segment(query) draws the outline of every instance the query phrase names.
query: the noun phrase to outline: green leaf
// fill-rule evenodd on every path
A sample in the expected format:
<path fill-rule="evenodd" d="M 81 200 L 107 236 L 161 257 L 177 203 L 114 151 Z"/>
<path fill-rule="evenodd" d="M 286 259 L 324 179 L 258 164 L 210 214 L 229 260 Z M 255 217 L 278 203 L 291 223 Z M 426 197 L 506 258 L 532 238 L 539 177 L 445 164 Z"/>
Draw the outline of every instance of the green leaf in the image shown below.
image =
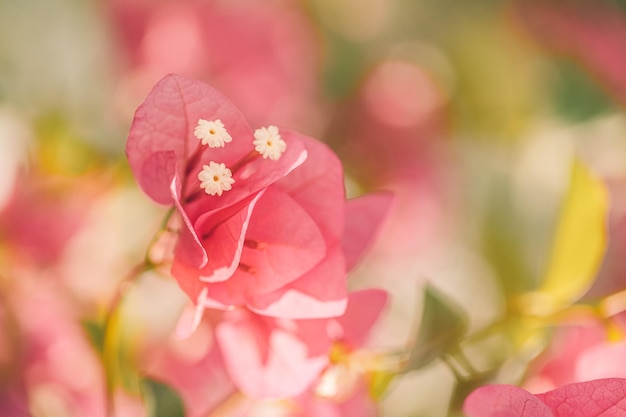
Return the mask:
<path fill-rule="evenodd" d="M 82 322 L 82 326 L 87 335 L 88 339 L 92 345 L 101 356 L 104 351 L 105 335 L 104 328 L 101 324 L 96 321 L 90 320 L 85 320 Z"/>
<path fill-rule="evenodd" d="M 183 401 L 179 394 L 169 386 L 159 381 L 148 378 L 144 378 L 141 383 L 142 391 L 146 407 L 148 417 L 185 417 L 185 409 Z"/>
<path fill-rule="evenodd" d="M 603 114 L 614 110 L 614 106 L 609 96 L 586 74 L 579 68 L 577 63 L 573 62 L 562 62 L 556 61 L 557 72 L 558 78 L 552 82 L 553 90 L 553 98 L 554 104 L 558 112 L 566 118 L 575 122 L 585 121 Z"/>
<path fill-rule="evenodd" d="M 425 291 L 423 312 L 421 324 L 411 347 L 408 360 L 404 371 L 406 372 L 424 367 L 448 351 L 455 348 L 457 343 L 465 333 L 468 325 L 466 317 L 462 310 L 437 292 L 434 288 L 428 285 Z"/>
<path fill-rule="evenodd" d="M 520 212 L 520 208 L 512 200 L 511 191 L 513 187 L 510 179 L 500 173 L 494 173 L 488 196 L 482 200 L 486 202 L 486 210 L 484 215 L 482 235 L 482 248 L 484 255 L 497 274 L 500 283 L 506 294 L 519 294 L 533 289 L 536 284 L 536 276 L 530 269 L 523 255 L 524 241 L 520 235 L 520 227 L 511 227 L 511 225 L 521 225 L 527 229 L 532 228 L 528 218 Z"/>
<path fill-rule="evenodd" d="M 557 312 L 570 305 L 582 296 L 592 284 L 600 267 L 607 245 L 607 219 L 609 207 L 608 194 L 604 184 L 590 172 L 588 168 L 579 160 L 575 160 L 572 166 L 569 187 L 563 203 L 553 242 L 551 253 L 541 284 L 537 290 L 520 298 L 520 308 L 525 314 L 544 316 Z"/>

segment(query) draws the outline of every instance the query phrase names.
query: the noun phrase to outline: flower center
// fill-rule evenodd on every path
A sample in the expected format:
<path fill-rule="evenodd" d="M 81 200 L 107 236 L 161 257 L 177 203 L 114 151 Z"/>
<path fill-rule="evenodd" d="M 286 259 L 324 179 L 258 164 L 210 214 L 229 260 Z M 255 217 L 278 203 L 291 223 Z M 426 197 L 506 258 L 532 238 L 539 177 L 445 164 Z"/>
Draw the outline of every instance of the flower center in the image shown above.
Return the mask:
<path fill-rule="evenodd" d="M 253 142 L 256 151 L 263 156 L 264 159 L 278 160 L 282 154 L 286 149 L 286 144 L 279 134 L 279 129 L 275 126 L 270 126 L 264 127 L 255 130 L 254 135 L 255 140 Z"/>
<path fill-rule="evenodd" d="M 278 160 L 286 149 L 286 143 L 282 140 L 277 126 L 269 126 L 256 129 L 254 133 L 253 149 L 228 169 L 225 164 L 212 161 L 208 165 L 204 165 L 198 176 L 201 182 L 200 186 L 207 194 L 221 196 L 223 192 L 231 189 L 234 182 L 233 174 L 247 164 L 261 156 L 265 159 Z M 207 145 L 211 148 L 223 147 L 233 139 L 220 119 L 211 120 L 199 119 L 194 131 L 194 136 L 200 140 L 197 148 L 187 161 L 185 172 L 187 178 L 196 168 L 205 149 L 203 145 Z M 188 203 L 200 197 L 203 193 L 196 191 L 191 193 L 184 199 Z M 183 188 L 183 195 L 186 194 Z"/>
<path fill-rule="evenodd" d="M 204 165 L 201 171 L 198 175 L 198 177 L 201 182 L 200 187 L 204 189 L 207 194 L 221 196 L 223 192 L 231 189 L 232 185 L 235 181 L 232 177 L 232 173 L 230 169 L 226 168 L 225 164 L 211 161 L 208 165 Z"/>
<path fill-rule="evenodd" d="M 199 119 L 198 123 L 194 130 L 194 136 L 199 139 L 203 145 L 207 145 L 212 148 L 223 147 L 228 143 L 232 141 L 232 138 L 221 121 L 220 119 L 209 121 L 203 119 Z"/>

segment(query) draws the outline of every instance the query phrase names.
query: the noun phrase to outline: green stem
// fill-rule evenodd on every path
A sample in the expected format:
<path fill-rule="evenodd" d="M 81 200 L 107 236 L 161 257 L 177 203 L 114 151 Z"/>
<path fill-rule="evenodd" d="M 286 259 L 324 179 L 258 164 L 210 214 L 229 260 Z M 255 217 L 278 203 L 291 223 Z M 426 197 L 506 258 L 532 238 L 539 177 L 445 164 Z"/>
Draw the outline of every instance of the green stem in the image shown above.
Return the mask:
<path fill-rule="evenodd" d="M 448 355 L 444 354 L 440 356 L 440 358 L 448 367 L 452 372 L 454 375 L 455 379 L 459 382 L 464 381 L 465 377 L 461 374 L 453 363 L 451 359 Z"/>
<path fill-rule="evenodd" d="M 126 294 L 138 278 L 145 272 L 151 269 L 154 266 L 144 261 L 133 268 L 131 270 L 118 285 L 116 293 L 111 301 L 107 310 L 104 322 L 104 330 L 103 351 L 102 355 L 105 374 L 105 386 L 106 416 L 111 417 L 115 416 L 114 397 L 115 380 L 117 371 L 117 352 L 113 336 L 114 323 L 120 307 Z"/>
<path fill-rule="evenodd" d="M 170 219 L 175 211 L 175 207 L 171 207 L 167 212 L 158 230 L 150 241 L 143 261 L 131 269 L 127 275 L 121 280 L 113 297 L 107 309 L 104 321 L 104 335 L 102 356 L 105 375 L 105 395 L 106 417 L 114 417 L 115 413 L 114 396 L 115 382 L 117 370 L 118 353 L 113 333 L 114 325 L 121 306 L 126 295 L 131 288 L 142 274 L 157 267 L 158 263 L 154 262 L 150 255 L 151 251 L 162 235 L 167 230 Z"/>
<path fill-rule="evenodd" d="M 156 262 L 151 258 L 151 253 L 152 249 L 156 244 L 165 232 L 169 230 L 168 227 L 169 222 L 173 215 L 176 210 L 175 207 L 171 207 L 166 213 L 165 217 L 162 221 L 158 230 L 149 242 L 148 247 L 145 254 L 144 261 L 145 264 L 153 266 L 156 266 Z"/>
<path fill-rule="evenodd" d="M 478 375 L 479 372 L 465 355 L 460 345 L 449 354 L 457 361 L 457 363 L 461 366 L 471 375 Z"/>

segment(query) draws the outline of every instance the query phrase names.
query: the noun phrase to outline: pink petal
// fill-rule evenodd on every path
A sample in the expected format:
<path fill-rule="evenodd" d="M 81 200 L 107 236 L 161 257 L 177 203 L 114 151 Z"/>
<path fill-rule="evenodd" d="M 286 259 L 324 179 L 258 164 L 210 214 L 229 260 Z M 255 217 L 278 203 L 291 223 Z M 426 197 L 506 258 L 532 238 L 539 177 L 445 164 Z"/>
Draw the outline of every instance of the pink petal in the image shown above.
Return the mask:
<path fill-rule="evenodd" d="M 489 385 L 478 388 L 469 395 L 464 402 L 463 411 L 468 417 L 555 417 L 549 408 L 544 404 L 535 396 L 520 388 L 510 385 Z M 560 414 L 563 416 L 571 416 L 566 414 Z"/>
<path fill-rule="evenodd" d="M 192 222 L 187 213 L 180 202 L 180 182 L 176 176 L 172 181 L 170 186 L 171 196 L 177 209 L 180 214 L 183 221 L 183 226 L 180 232 L 176 247 L 177 256 L 175 258 L 175 265 L 179 262 L 183 262 L 187 264 L 201 266 L 207 263 L 208 257 L 196 232 Z"/>
<path fill-rule="evenodd" d="M 232 103 L 209 85 L 174 74 L 169 74 L 156 84 L 143 103 L 137 110 L 130 130 L 126 150 L 130 165 L 139 184 L 146 193 L 156 201 L 165 204 L 170 203 L 169 188 L 172 178 L 172 152 L 175 156 L 175 175 L 184 180 L 189 160 L 198 147 L 199 140 L 192 134 L 199 119 L 213 120 L 220 119 L 234 139 L 229 147 L 213 150 L 210 157 L 220 162 L 231 163 L 247 153 L 253 140 L 253 135 L 244 118 Z"/>
<path fill-rule="evenodd" d="M 175 152 L 167 150 L 163 150 L 147 155 L 135 176 L 146 193 L 156 201 L 163 204 L 167 204 L 171 203 L 171 194 L 173 192 L 172 184 L 176 184 L 176 193 L 180 193 L 180 184 L 175 181 L 178 161 Z M 163 184 L 171 184 L 169 189 L 164 189 Z"/>
<path fill-rule="evenodd" d="M 362 346 L 365 342 L 369 334 L 372 327 L 379 317 L 383 310 L 388 300 L 388 294 L 386 291 L 377 289 L 367 289 L 355 292 L 349 294 L 348 305 L 345 314 L 337 319 L 343 330 L 343 337 L 340 339 L 355 348 Z"/>
<path fill-rule="evenodd" d="M 337 247 L 332 249 L 324 260 L 313 269 L 296 280 L 273 292 L 259 295 L 251 299 L 247 307 L 261 315 L 294 319 L 326 318 L 336 317 L 344 313 L 348 300 L 347 295 L 345 265 L 341 251 Z"/>
<path fill-rule="evenodd" d="M 227 281 L 211 285 L 208 296 L 223 304 L 244 304 L 249 298 L 274 291 L 295 280 L 317 265 L 326 255 L 327 248 L 320 231 L 307 212 L 287 195 L 270 188 L 258 202 L 251 219 L 245 238 L 263 244 L 265 248 L 259 249 L 244 247 L 241 256 L 241 263 L 247 267 L 240 267 Z"/>
<path fill-rule="evenodd" d="M 345 232 L 343 238 L 342 243 L 347 265 L 347 270 L 350 271 L 356 264 L 365 250 L 374 238 L 391 207 L 393 200 L 393 194 L 386 192 L 380 192 L 367 195 L 354 199 L 348 201 L 346 208 L 346 219 Z"/>
<path fill-rule="evenodd" d="M 204 316 L 205 310 L 205 305 L 207 294 L 207 289 L 203 288 L 194 303 L 187 305 L 183 310 L 178 320 L 175 332 L 175 334 L 178 338 L 183 339 L 189 338 L 196 330 L 199 326 Z"/>
<path fill-rule="evenodd" d="M 249 200 L 245 200 L 240 204 L 233 206 L 227 210 L 223 210 L 213 216 L 198 219 L 196 229 L 202 231 L 204 246 L 207 256 L 207 263 L 199 266 L 203 268 L 199 271 L 201 275 L 200 280 L 207 282 L 217 282 L 224 281 L 232 276 L 240 261 L 246 234 L 253 211 L 259 200 L 263 195 L 262 191 Z"/>
<path fill-rule="evenodd" d="M 330 343 L 323 338 L 325 327 L 322 321 L 317 322 L 301 323 L 293 321 L 279 321 L 265 318 L 241 310 L 226 313 L 222 322 L 217 326 L 216 333 L 226 366 L 233 381 L 238 388 L 247 395 L 256 398 L 279 398 L 296 396 L 305 391 L 328 363 L 326 353 Z"/>
<path fill-rule="evenodd" d="M 249 240 L 265 244 L 265 249 L 253 249 L 247 248 L 242 255 L 242 262 L 255 268 L 257 272 L 251 281 L 257 281 L 255 293 L 271 291 L 299 277 L 319 263 L 326 255 L 328 248 L 316 220 L 306 208 L 300 205 L 288 195 L 273 189 L 269 188 L 262 199 L 258 203 L 253 215 L 246 236 Z"/>
<path fill-rule="evenodd" d="M 373 401 L 369 394 L 365 384 L 361 384 L 350 398 L 339 404 L 337 406 L 340 411 L 340 416 L 380 417 L 377 403 Z"/>
<path fill-rule="evenodd" d="M 551 408 L 555 416 L 582 417 L 621 417 L 626 415 L 626 379 L 613 378 L 609 378 L 565 385 L 547 393 L 537 395 L 538 399 L 544 402 L 547 406 Z"/>
<path fill-rule="evenodd" d="M 253 151 L 253 135 L 243 116 L 229 100 L 207 84 L 174 74 L 170 74 L 157 83 L 144 102 L 136 111 L 127 142 L 126 152 L 133 172 L 143 190 L 156 201 L 165 204 L 171 203 L 169 187 L 174 176 L 181 182 L 180 199 L 186 199 L 201 192 L 197 175 L 203 165 L 213 161 L 223 163 L 232 168 L 237 186 L 222 196 L 204 196 L 191 205 L 201 212 L 230 205 L 264 188 L 287 174 L 306 160 L 306 152 L 297 137 L 286 139 L 287 149 L 278 162 L 257 158 L 236 171 L 237 164 Z M 204 148 L 193 133 L 199 119 L 220 120 L 233 138 L 232 142 L 221 148 Z M 190 212 L 190 217 L 196 217 Z"/>
<path fill-rule="evenodd" d="M 292 131 L 281 130 L 281 136 L 287 140 L 297 140 L 304 145 L 307 153 L 307 161 L 284 178 L 278 181 L 276 185 L 286 192 L 309 213 L 324 235 L 336 240 L 340 240 L 343 234 L 345 214 L 345 189 L 342 164 L 336 155 L 328 146 L 321 142 Z"/>

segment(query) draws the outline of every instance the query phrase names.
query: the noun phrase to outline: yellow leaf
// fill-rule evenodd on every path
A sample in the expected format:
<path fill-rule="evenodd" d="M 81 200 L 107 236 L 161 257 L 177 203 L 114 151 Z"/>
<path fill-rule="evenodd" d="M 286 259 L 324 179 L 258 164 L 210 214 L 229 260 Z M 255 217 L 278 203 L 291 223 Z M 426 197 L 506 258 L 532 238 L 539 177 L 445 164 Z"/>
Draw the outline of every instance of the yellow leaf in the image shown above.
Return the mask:
<path fill-rule="evenodd" d="M 542 282 L 537 291 L 524 295 L 522 309 L 527 313 L 535 315 L 550 315 L 570 305 L 583 295 L 593 282 L 600 266 L 607 246 L 607 219 L 609 203 L 608 193 L 603 183 L 591 173 L 587 167 L 579 160 L 575 160 L 572 167 L 569 188 L 562 207 L 553 242 L 551 253 Z"/>
<path fill-rule="evenodd" d="M 375 401 L 380 401 L 388 391 L 389 386 L 393 380 L 398 374 L 394 372 L 386 371 L 375 371 L 369 375 L 369 393 L 371 398 Z"/>

